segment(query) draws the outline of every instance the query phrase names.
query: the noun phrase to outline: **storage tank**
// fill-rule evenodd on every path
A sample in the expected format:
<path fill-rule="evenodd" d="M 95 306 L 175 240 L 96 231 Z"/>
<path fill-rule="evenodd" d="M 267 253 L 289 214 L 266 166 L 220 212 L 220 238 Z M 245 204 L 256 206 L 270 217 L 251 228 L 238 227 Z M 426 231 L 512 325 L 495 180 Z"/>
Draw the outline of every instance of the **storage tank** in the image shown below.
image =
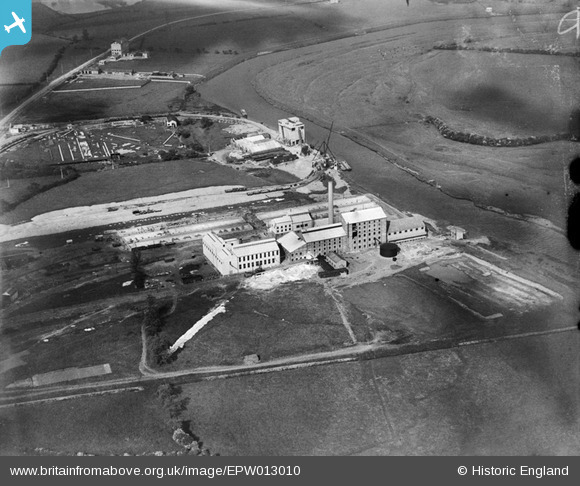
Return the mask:
<path fill-rule="evenodd" d="M 380 245 L 380 255 L 383 257 L 387 258 L 391 258 L 396 257 L 400 250 L 400 249 L 396 244 L 387 242 Z"/>

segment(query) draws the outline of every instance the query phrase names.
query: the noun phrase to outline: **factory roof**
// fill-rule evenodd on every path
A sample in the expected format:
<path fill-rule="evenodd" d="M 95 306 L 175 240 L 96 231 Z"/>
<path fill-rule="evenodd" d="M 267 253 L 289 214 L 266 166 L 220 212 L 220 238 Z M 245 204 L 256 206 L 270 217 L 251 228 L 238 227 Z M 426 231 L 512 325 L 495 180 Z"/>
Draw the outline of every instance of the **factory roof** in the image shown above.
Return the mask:
<path fill-rule="evenodd" d="M 335 224 L 322 226 L 307 230 L 302 231 L 302 235 L 304 241 L 308 243 L 346 236 L 346 233 L 340 222 Z"/>
<path fill-rule="evenodd" d="M 388 233 L 392 233 L 397 231 L 401 231 L 420 228 L 424 227 L 424 222 L 421 218 L 416 216 L 406 217 L 390 221 L 388 229 Z"/>
<path fill-rule="evenodd" d="M 286 215 L 272 219 L 270 223 L 272 224 L 276 224 L 291 223 L 292 221 L 292 219 L 290 215 Z"/>
<path fill-rule="evenodd" d="M 351 224 L 376 220 L 381 219 L 386 219 L 386 215 L 384 211 L 381 207 L 374 207 L 372 208 L 358 210 L 342 213 L 341 214 L 342 217 L 347 224 Z"/>
<path fill-rule="evenodd" d="M 231 249 L 232 253 L 237 257 L 251 255 L 257 253 L 265 252 L 270 251 L 278 251 L 279 249 L 275 239 L 273 238 L 259 240 L 232 246 Z"/>
<path fill-rule="evenodd" d="M 290 117 L 286 119 L 282 119 L 278 120 L 278 123 L 281 125 L 303 125 L 303 124 L 298 117 Z"/>
<path fill-rule="evenodd" d="M 283 247 L 285 251 L 291 253 L 303 247 L 306 243 L 300 238 L 298 234 L 292 231 L 278 239 L 278 243 Z"/>
<path fill-rule="evenodd" d="M 294 223 L 298 223 L 312 221 L 312 216 L 308 213 L 304 213 L 300 214 L 290 215 L 291 221 Z"/>
<path fill-rule="evenodd" d="M 278 149 L 281 147 L 280 143 L 274 140 L 268 139 L 264 139 L 266 140 L 256 142 L 248 146 L 246 149 L 250 154 L 254 154 Z"/>

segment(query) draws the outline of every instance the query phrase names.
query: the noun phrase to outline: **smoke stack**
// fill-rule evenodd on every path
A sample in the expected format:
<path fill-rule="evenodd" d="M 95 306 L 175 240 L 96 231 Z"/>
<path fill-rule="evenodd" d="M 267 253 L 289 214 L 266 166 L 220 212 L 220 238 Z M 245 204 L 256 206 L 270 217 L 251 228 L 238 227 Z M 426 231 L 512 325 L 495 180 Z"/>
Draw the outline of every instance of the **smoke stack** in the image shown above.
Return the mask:
<path fill-rule="evenodd" d="M 331 178 L 328 183 L 328 225 L 333 224 L 334 220 L 333 215 L 334 210 L 333 207 L 333 184 L 334 182 Z"/>

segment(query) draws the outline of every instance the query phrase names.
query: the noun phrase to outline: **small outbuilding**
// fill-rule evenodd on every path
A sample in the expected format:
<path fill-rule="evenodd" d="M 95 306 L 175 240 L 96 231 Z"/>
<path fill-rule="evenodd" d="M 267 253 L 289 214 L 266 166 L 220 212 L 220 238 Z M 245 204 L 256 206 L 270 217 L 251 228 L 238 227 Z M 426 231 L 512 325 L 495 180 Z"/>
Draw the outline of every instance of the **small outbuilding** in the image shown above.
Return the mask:
<path fill-rule="evenodd" d="M 179 121 L 176 116 L 169 114 L 171 115 L 167 115 L 166 120 L 166 124 L 168 128 L 177 128 L 178 124 L 179 126 Z"/>
<path fill-rule="evenodd" d="M 454 226 L 449 226 L 448 229 L 450 230 L 452 237 L 456 240 L 461 240 L 465 238 L 466 230 L 460 227 Z"/>

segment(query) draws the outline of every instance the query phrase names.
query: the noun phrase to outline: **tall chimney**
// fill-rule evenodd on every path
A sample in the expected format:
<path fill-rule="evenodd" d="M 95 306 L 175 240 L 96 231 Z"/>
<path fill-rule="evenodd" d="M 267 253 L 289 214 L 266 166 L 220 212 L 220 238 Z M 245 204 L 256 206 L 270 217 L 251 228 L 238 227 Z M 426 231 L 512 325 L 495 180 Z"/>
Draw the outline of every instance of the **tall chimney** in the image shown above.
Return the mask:
<path fill-rule="evenodd" d="M 334 223 L 334 217 L 333 219 L 334 214 L 333 195 L 333 188 L 334 180 L 330 179 L 328 183 L 328 223 L 329 225 Z"/>

